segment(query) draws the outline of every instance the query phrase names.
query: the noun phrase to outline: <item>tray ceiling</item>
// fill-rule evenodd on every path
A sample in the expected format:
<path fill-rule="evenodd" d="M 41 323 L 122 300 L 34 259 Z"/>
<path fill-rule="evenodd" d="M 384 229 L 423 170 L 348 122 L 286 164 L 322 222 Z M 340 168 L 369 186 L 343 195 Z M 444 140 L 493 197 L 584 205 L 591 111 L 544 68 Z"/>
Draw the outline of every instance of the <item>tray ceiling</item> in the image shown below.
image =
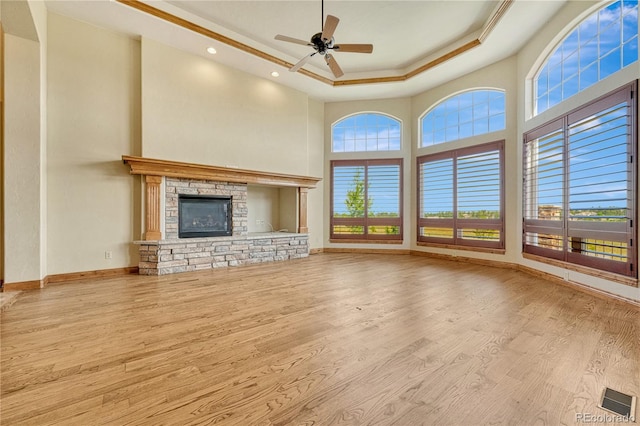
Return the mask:
<path fill-rule="evenodd" d="M 323 13 L 338 16 L 341 20 L 334 34 L 337 43 L 371 43 L 375 46 L 372 55 L 338 52 L 334 55 L 345 72 L 344 77 L 335 80 L 321 58 L 314 58 L 304 67 L 305 73 L 289 73 L 285 67 L 311 52 L 309 47 L 274 40 L 274 35 L 281 34 L 305 40 L 321 29 L 321 1 L 205 1 L 191 0 L 142 2 L 134 0 L 89 0 L 83 1 L 47 1 L 49 11 L 136 36 L 146 37 L 206 57 L 211 60 L 269 79 L 271 71 L 279 71 L 277 82 L 307 92 L 312 97 L 327 101 L 410 96 L 514 54 L 564 5 L 565 1 L 510 0 L 504 1 L 325 1 Z M 212 57 L 205 52 L 208 46 L 215 46 L 219 53 Z M 210 34 L 216 34 L 232 43 L 221 42 Z"/>

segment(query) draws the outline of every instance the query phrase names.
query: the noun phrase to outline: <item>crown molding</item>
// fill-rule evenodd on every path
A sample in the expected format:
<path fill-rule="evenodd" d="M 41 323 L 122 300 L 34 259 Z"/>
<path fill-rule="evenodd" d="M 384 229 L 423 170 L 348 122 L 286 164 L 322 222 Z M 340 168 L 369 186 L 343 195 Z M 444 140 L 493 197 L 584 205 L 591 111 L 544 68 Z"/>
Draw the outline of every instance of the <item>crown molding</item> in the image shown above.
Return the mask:
<path fill-rule="evenodd" d="M 485 24 L 479 36 L 471 41 L 466 43 L 459 47 L 452 49 L 432 60 L 402 75 L 394 76 L 386 76 L 345 80 L 333 80 L 303 68 L 297 71 L 301 74 L 334 87 L 399 82 L 405 81 L 479 46 L 483 43 L 506 13 L 515 0 L 501 0 Z M 157 18 L 176 25 L 265 60 L 286 68 L 291 68 L 294 64 L 204 27 L 149 5 L 140 0 L 115 0 L 117 2 L 153 16 Z"/>

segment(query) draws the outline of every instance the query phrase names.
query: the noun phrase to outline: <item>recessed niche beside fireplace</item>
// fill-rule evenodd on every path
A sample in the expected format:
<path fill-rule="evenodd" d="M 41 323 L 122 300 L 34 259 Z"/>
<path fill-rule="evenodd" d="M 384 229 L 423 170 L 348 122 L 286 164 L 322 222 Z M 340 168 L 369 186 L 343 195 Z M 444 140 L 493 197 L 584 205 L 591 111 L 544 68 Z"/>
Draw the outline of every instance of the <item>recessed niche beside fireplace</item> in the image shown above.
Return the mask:
<path fill-rule="evenodd" d="M 178 198 L 178 234 L 179 238 L 192 238 L 209 237 L 232 236 L 232 197 L 226 196 L 193 195 L 185 194 L 180 194 Z"/>

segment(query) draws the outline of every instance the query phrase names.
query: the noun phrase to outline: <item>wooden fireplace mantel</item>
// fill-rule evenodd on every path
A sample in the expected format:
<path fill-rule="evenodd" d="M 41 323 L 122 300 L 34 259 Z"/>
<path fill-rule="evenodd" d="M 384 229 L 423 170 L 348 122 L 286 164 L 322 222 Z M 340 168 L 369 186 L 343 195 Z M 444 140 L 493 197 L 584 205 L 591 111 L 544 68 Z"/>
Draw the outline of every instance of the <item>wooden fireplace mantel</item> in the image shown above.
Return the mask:
<path fill-rule="evenodd" d="M 226 182 L 267 185 L 285 187 L 291 187 L 314 188 L 322 178 L 250 170 L 172 161 L 122 155 L 122 159 L 124 163 L 129 165 L 131 169 L 131 174 L 135 174 L 151 176 L 165 176 L 192 179 L 199 179 Z"/>
<path fill-rule="evenodd" d="M 162 240 L 162 234 L 160 227 L 160 208 L 161 204 L 160 195 L 160 185 L 163 177 L 172 177 L 249 184 L 266 185 L 280 187 L 298 187 L 298 208 L 299 216 L 298 233 L 308 233 L 307 210 L 307 198 L 308 190 L 315 187 L 322 178 L 250 170 L 172 161 L 122 155 L 122 161 L 130 166 L 130 173 L 145 176 L 146 188 L 145 202 L 146 206 L 145 240 Z"/>

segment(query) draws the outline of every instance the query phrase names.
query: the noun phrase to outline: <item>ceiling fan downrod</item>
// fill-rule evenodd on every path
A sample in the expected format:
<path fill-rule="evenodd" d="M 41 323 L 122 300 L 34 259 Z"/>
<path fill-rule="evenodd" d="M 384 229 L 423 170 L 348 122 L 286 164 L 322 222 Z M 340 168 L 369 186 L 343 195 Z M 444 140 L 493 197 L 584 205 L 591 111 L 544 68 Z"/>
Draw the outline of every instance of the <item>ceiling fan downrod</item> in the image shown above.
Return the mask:
<path fill-rule="evenodd" d="M 344 52 L 363 53 L 372 53 L 373 49 L 373 45 L 369 44 L 348 44 L 336 45 L 333 35 L 340 21 L 336 16 L 328 15 L 324 20 L 324 0 L 321 0 L 321 32 L 313 34 L 309 42 L 299 39 L 278 34 L 274 39 L 312 47 L 314 51 L 304 57 L 290 68 L 289 71 L 296 72 L 313 56 L 319 54 L 325 58 L 325 61 L 336 78 L 341 77 L 344 73 L 333 56 L 327 52 L 331 50 Z"/>

